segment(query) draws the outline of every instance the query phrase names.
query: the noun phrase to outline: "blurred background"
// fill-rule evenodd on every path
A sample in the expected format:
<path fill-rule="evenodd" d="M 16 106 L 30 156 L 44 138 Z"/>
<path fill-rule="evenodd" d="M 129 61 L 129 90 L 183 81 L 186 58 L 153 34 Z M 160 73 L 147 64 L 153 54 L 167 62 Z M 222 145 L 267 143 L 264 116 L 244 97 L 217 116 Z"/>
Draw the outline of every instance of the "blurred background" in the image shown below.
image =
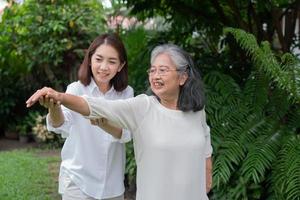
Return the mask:
<path fill-rule="evenodd" d="M 206 109 L 211 132 L 213 148 L 213 188 L 209 195 L 211 199 L 232 199 L 285 200 L 300 199 L 300 17 L 300 0 L 203 0 L 199 1 L 189 0 L 60 0 L 0 0 L 0 141 L 19 140 L 46 145 L 47 149 L 60 149 L 64 141 L 58 136 L 47 131 L 45 127 L 45 115 L 47 111 L 38 105 L 29 110 L 25 106 L 25 100 L 37 89 L 43 86 L 48 86 L 64 91 L 69 83 L 76 80 L 77 70 L 91 41 L 98 35 L 104 32 L 115 32 L 119 34 L 126 45 L 129 61 L 129 80 L 137 95 L 146 91 L 148 86 L 146 69 L 149 65 L 149 54 L 153 47 L 161 43 L 174 43 L 182 47 L 192 55 L 205 83 L 207 104 Z M 20 189 L 14 182 L 9 182 L 7 175 L 7 168 L 13 169 L 14 164 L 0 169 L 0 199 L 19 199 L 8 196 Z M 127 143 L 126 188 L 134 195 L 135 187 L 135 164 L 132 143 Z M 0 154 L 0 165 L 13 157 Z M 43 193 L 41 199 L 49 199 Z M 26 199 L 33 199 L 29 195 Z"/>

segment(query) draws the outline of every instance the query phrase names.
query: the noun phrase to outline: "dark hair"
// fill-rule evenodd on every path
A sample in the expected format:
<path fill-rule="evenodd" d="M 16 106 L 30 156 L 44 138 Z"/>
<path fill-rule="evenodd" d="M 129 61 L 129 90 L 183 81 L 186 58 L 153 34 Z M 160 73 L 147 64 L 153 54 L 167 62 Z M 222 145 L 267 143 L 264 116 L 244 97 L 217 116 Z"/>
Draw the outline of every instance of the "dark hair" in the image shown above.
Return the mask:
<path fill-rule="evenodd" d="M 188 77 L 184 85 L 180 87 L 180 90 L 177 105 L 178 109 L 185 112 L 191 110 L 195 112 L 203 109 L 205 104 L 204 87 L 200 74 L 195 68 L 193 60 L 189 54 L 179 47 L 173 44 L 163 44 L 165 45 L 160 45 L 156 47 L 152 50 L 151 57 L 151 64 L 153 63 L 156 57 L 160 54 L 165 53 L 169 55 L 171 59 L 175 64 L 178 71 L 178 73 L 187 73 Z"/>
<path fill-rule="evenodd" d="M 107 33 L 100 35 L 94 39 L 94 40 L 90 45 L 86 53 L 83 61 L 78 71 L 78 78 L 83 85 L 87 86 L 91 81 L 91 77 L 93 76 L 91 68 L 91 58 L 92 56 L 100 45 L 105 44 L 112 46 L 118 53 L 119 59 L 121 63 L 124 63 L 124 65 L 120 72 L 116 72 L 118 73 L 110 80 L 110 84 L 113 86 L 116 91 L 121 91 L 125 89 L 128 85 L 128 63 L 126 51 L 123 43 L 117 34 L 111 33 Z"/>

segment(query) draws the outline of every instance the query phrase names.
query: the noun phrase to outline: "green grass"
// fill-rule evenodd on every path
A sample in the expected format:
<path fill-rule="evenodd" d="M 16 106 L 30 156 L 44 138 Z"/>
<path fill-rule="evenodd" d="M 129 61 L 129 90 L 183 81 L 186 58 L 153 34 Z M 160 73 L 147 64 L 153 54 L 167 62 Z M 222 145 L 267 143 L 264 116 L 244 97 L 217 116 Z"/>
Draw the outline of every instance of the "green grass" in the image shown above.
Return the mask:
<path fill-rule="evenodd" d="M 52 200 L 59 199 L 59 195 L 57 193 L 57 176 L 58 164 L 60 160 L 58 156 L 54 156 L 48 157 L 38 155 L 40 152 L 36 150 L 15 150 L 17 151 L 4 152 L 0 152 L 0 200 Z"/>

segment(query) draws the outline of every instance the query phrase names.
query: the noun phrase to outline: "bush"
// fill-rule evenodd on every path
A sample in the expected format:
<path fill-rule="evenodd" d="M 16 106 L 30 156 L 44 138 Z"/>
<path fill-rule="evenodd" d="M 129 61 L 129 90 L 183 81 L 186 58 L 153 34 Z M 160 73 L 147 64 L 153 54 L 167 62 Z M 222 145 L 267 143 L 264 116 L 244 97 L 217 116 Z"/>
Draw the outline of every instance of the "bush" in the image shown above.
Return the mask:
<path fill-rule="evenodd" d="M 34 126 L 32 128 L 32 132 L 34 137 L 38 142 L 47 144 L 51 146 L 52 147 L 62 147 L 64 142 L 64 139 L 59 135 L 51 132 L 47 130 L 46 123 L 46 115 L 37 115 L 34 122 L 35 122 Z"/>

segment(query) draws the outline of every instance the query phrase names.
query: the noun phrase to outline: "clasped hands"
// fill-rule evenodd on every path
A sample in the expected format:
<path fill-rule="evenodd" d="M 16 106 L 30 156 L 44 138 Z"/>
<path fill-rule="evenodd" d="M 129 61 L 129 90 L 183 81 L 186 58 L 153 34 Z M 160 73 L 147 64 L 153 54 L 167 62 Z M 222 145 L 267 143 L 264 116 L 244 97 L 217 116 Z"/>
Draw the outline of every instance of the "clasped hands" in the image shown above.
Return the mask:
<path fill-rule="evenodd" d="M 60 106 L 62 101 L 63 101 L 63 97 L 62 93 L 58 92 L 55 90 L 49 87 L 43 87 L 43 88 L 36 91 L 32 96 L 27 99 L 26 103 L 26 107 L 28 107 L 28 108 L 35 104 L 38 100 L 39 102 L 39 104 L 46 108 L 51 109 L 52 109 L 56 108 Z M 97 119 L 90 119 L 91 124 L 94 125 L 98 126 L 101 128 L 103 128 L 106 124 L 107 126 L 108 120 L 105 118 L 99 118 Z"/>
<path fill-rule="evenodd" d="M 50 108 L 61 104 L 62 100 L 63 97 L 62 97 L 61 93 L 56 91 L 51 88 L 47 87 L 43 87 L 43 88 L 36 91 L 26 102 L 26 107 L 30 107 L 36 103 L 38 101 L 43 106 L 47 108 Z"/>

